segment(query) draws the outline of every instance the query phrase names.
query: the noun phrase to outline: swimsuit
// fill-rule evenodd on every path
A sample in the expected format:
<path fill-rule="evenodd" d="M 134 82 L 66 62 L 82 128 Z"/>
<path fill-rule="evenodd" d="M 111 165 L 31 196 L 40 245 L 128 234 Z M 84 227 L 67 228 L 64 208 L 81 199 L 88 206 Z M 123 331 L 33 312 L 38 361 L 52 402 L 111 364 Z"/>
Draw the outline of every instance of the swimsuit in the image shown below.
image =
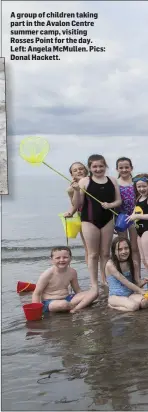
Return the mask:
<path fill-rule="evenodd" d="M 85 194 L 84 201 L 81 211 L 81 221 L 84 222 L 89 222 L 93 224 L 99 229 L 103 228 L 109 221 L 113 219 L 113 215 L 111 211 L 108 209 L 107 210 L 102 207 L 96 200 L 92 199 L 89 195 Z M 94 182 L 91 177 L 87 188 L 87 192 L 89 193 L 100 201 L 103 202 L 111 203 L 115 201 L 115 189 L 114 185 L 109 177 L 107 177 L 107 182 L 102 184 Z"/>
<path fill-rule="evenodd" d="M 121 296 L 128 297 L 135 292 L 133 292 L 133 291 L 126 286 L 124 285 L 117 279 L 112 275 L 108 275 L 110 276 L 107 276 L 107 280 L 109 288 L 109 296 L 113 296 L 113 295 L 117 296 Z M 127 280 L 133 283 L 132 280 L 132 276 L 130 272 L 131 271 L 126 271 L 128 272 L 124 272 L 123 274 Z"/>
<path fill-rule="evenodd" d="M 53 301 L 58 300 L 56 299 L 45 299 L 47 300 L 43 300 L 42 302 L 44 306 L 43 307 L 43 313 L 48 312 L 49 312 L 49 304 Z M 71 295 L 67 295 L 64 299 L 65 300 L 68 302 L 70 302 L 73 298 L 75 295 L 76 294 L 69 294 Z"/>
<path fill-rule="evenodd" d="M 138 236 L 140 237 L 142 236 L 144 232 L 148 231 L 148 220 L 144 220 L 140 219 L 139 221 L 136 221 L 136 228 Z M 136 208 L 139 210 L 137 211 L 143 214 L 148 214 L 148 200 L 146 197 L 146 199 L 140 202 L 139 199 L 136 203 L 135 214 L 136 212 Z"/>
<path fill-rule="evenodd" d="M 120 192 L 122 203 L 119 210 L 120 213 L 124 213 L 130 215 L 132 214 L 135 206 L 136 201 L 134 187 L 131 183 L 131 185 L 125 186 L 119 185 Z"/>

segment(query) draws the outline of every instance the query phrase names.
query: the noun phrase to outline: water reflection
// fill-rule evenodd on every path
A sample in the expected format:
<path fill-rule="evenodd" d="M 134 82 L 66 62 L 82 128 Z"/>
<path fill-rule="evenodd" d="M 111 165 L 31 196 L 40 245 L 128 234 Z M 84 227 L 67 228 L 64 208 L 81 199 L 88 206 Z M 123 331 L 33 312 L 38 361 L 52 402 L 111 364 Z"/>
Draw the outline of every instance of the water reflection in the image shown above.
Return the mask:
<path fill-rule="evenodd" d="M 70 381 L 83 380 L 87 386 L 89 402 L 88 409 L 93 410 L 126 410 L 132 410 L 137 407 L 138 398 L 132 396 L 138 392 L 147 391 L 147 403 L 142 406 L 147 408 L 148 403 L 147 378 L 147 365 L 148 357 L 147 342 L 148 338 L 147 323 L 148 314 L 146 311 L 128 314 L 121 314 L 114 311 L 108 311 L 104 301 L 99 305 L 93 307 L 73 316 L 66 314 L 49 316 L 49 321 L 44 319 L 41 323 L 34 322 L 27 326 L 28 330 L 26 334 L 26 340 L 31 339 L 38 334 L 42 337 L 45 344 L 41 347 L 53 357 L 61 357 L 63 368 L 50 375 L 51 381 L 57 382 L 57 376 L 61 379 L 65 379 Z M 51 373 L 50 362 L 49 365 L 43 373 Z M 67 401 L 70 401 L 67 395 Z"/>

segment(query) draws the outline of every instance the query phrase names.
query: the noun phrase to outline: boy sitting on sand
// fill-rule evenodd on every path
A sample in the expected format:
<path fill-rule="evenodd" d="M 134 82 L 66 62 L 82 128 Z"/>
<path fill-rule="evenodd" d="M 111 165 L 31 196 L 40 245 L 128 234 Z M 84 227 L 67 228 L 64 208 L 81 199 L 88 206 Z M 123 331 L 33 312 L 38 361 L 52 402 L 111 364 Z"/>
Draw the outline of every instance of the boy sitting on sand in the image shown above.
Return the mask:
<path fill-rule="evenodd" d="M 91 304 L 98 296 L 95 289 L 94 291 L 92 287 L 89 291 L 82 292 L 79 285 L 76 270 L 70 267 L 70 264 L 72 256 L 70 248 L 65 246 L 61 246 L 52 248 L 51 252 L 51 256 L 52 266 L 42 273 L 37 283 L 34 291 L 32 297 L 32 302 L 37 303 L 42 301 L 43 305 L 44 305 L 43 310 L 44 313 L 49 311 L 52 312 L 69 311 L 73 313 Z M 70 285 L 75 293 L 69 294 L 68 289 Z"/>

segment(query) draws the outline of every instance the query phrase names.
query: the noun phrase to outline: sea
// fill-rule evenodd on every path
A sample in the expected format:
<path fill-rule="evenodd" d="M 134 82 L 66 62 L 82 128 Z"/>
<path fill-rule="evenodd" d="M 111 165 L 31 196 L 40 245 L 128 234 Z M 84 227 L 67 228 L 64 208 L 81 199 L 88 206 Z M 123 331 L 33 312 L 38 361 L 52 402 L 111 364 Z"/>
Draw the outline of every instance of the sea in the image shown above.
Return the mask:
<path fill-rule="evenodd" d="M 76 314 L 52 314 L 40 321 L 26 323 L 24 316 L 22 305 L 31 301 L 31 293 L 21 296 L 16 293 L 17 281 L 22 281 L 36 283 L 39 276 L 50 264 L 49 258 L 51 247 L 57 245 L 66 245 L 67 243 L 62 223 L 58 214 L 67 211 L 69 207 L 69 201 L 66 194 L 67 182 L 55 176 L 43 176 L 37 175 L 18 175 L 9 179 L 9 196 L 2 197 L 2 411 L 79 411 L 83 410 L 116 411 L 125 410 L 129 411 L 148 410 L 148 394 L 147 375 L 148 353 L 148 311 L 139 311 L 135 313 L 122 313 L 107 309 L 107 287 L 102 287 L 100 283 L 100 295 L 98 303 Z M 72 249 L 72 265 L 77 271 L 81 287 L 85 289 L 89 288 L 89 275 L 85 261 L 81 240 L 79 236 L 75 239 L 69 239 L 69 244 Z M 146 275 L 144 268 L 142 268 L 142 276 Z"/>

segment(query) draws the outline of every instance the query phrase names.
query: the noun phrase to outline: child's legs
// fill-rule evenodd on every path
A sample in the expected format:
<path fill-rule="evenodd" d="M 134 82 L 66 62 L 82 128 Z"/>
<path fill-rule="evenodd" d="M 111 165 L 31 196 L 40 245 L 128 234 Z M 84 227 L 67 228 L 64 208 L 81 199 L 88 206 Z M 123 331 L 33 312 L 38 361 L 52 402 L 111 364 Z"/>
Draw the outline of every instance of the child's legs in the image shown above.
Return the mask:
<path fill-rule="evenodd" d="M 82 232 L 81 230 L 80 235 L 80 236 L 82 240 L 84 246 L 85 252 L 85 259 L 87 265 L 88 263 L 88 255 L 86 243 Z"/>
<path fill-rule="evenodd" d="M 140 255 L 138 247 L 137 237 L 137 233 L 135 228 L 132 224 L 132 226 L 130 226 L 128 230 L 124 232 L 118 232 L 118 236 L 121 237 L 125 237 L 125 239 L 128 238 L 128 232 L 129 231 L 129 236 L 131 244 L 132 251 L 133 265 L 134 263 L 135 277 L 136 281 L 138 281 L 141 277 L 141 273 L 140 271 L 141 267 L 140 263 L 141 263 Z"/>
<path fill-rule="evenodd" d="M 71 307 L 71 313 L 73 313 L 83 308 L 84 308 L 92 303 L 98 296 L 98 292 L 96 290 L 92 289 L 89 289 L 91 290 L 85 292 L 81 292 L 75 295 L 73 299 L 72 299 L 70 303 Z"/>
<path fill-rule="evenodd" d="M 82 231 L 86 244 L 88 256 L 88 267 L 90 274 L 91 286 L 96 288 L 97 291 L 98 289 L 98 262 L 100 243 L 100 231 L 96 226 L 91 223 L 87 222 L 82 222 Z"/>
<path fill-rule="evenodd" d="M 70 311 L 70 302 L 65 301 L 67 300 L 61 299 L 63 300 L 54 300 L 49 304 L 48 309 L 49 307 L 49 312 L 57 312 Z"/>
<path fill-rule="evenodd" d="M 113 220 L 110 220 L 101 230 L 101 234 L 100 251 L 100 262 L 101 278 L 103 283 L 105 283 L 106 282 L 105 267 L 110 255 L 110 249 L 113 236 L 114 228 L 114 224 Z"/>
<path fill-rule="evenodd" d="M 109 307 L 122 311 L 135 311 L 139 309 L 139 302 L 137 302 L 131 299 L 128 298 L 130 297 L 118 296 L 112 295 L 114 296 L 109 296 L 108 301 Z"/>
<path fill-rule="evenodd" d="M 146 233 L 145 231 L 141 237 L 138 236 L 138 245 L 141 256 L 142 261 L 146 269 L 148 269 L 148 231 L 146 231 Z"/>
<path fill-rule="evenodd" d="M 138 294 L 134 293 L 135 294 L 130 295 L 129 299 L 133 300 L 133 301 L 138 303 L 139 304 L 139 308 L 141 307 L 142 309 L 147 308 L 148 308 L 148 299 L 145 299 L 143 295 Z"/>
<path fill-rule="evenodd" d="M 137 233 L 135 227 L 132 225 L 133 226 L 129 227 L 129 234 L 131 245 L 132 251 L 132 255 L 133 261 L 135 272 L 135 278 L 137 282 L 141 277 L 141 262 L 140 255 L 138 247 L 137 237 Z"/>
<path fill-rule="evenodd" d="M 141 238 L 141 244 L 143 252 L 145 264 L 146 269 L 148 269 L 148 231 L 147 231 L 145 232 L 144 232 Z"/>

